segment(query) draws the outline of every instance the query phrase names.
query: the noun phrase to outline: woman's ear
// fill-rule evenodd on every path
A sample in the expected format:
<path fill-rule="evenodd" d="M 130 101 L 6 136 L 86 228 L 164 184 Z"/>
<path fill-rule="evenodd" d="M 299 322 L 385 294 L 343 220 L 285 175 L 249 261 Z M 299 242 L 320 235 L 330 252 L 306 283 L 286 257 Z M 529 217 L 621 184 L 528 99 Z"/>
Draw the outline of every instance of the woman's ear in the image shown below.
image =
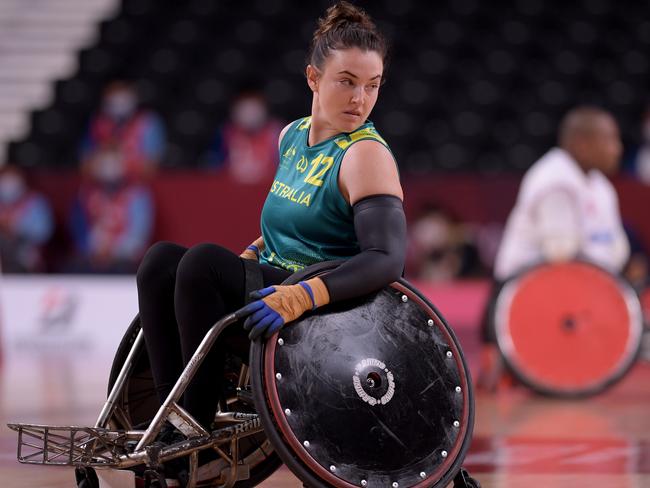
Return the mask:
<path fill-rule="evenodd" d="M 320 75 L 319 71 L 313 65 L 308 65 L 306 68 L 306 76 L 308 84 L 312 92 L 318 92 L 318 83 Z"/>

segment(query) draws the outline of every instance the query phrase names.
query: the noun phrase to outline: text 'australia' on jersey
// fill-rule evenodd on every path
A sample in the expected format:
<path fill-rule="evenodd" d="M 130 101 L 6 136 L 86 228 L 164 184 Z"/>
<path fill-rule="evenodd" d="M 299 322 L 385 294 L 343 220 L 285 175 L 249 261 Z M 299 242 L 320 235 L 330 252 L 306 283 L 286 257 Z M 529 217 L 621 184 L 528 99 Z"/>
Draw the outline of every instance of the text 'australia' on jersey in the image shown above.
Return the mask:
<path fill-rule="evenodd" d="M 307 145 L 311 116 L 293 122 L 281 140 L 279 167 L 262 210 L 261 225 L 265 248 L 261 256 L 261 262 L 286 269 L 294 272 L 317 262 L 350 258 L 359 252 L 354 226 L 352 209 L 341 193 L 338 184 L 338 178 L 341 162 L 347 149 L 356 142 L 362 140 L 375 140 L 389 148 L 387 144 L 377 132 L 371 122 L 367 122 L 354 132 L 335 136 L 312 146 Z"/>

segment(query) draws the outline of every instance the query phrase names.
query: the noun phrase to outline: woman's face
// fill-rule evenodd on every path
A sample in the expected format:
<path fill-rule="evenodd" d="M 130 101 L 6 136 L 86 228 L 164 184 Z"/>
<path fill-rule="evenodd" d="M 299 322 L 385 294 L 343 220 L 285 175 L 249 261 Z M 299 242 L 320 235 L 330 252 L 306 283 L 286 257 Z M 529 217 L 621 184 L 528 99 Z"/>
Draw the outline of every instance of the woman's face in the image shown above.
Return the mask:
<path fill-rule="evenodd" d="M 383 72 L 383 62 L 380 54 L 375 51 L 366 51 L 356 48 L 339 50 L 332 50 L 320 71 L 310 65 L 307 69 L 308 81 L 311 89 L 316 93 L 319 112 L 324 120 L 333 128 L 340 132 L 352 132 L 364 123 L 370 114 L 377 100 Z"/>

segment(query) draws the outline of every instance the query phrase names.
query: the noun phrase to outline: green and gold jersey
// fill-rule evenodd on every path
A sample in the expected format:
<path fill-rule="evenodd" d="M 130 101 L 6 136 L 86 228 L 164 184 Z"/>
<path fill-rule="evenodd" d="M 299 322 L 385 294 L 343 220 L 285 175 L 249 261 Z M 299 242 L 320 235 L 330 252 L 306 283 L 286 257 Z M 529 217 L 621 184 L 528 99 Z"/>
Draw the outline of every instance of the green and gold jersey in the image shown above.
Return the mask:
<path fill-rule="evenodd" d="M 294 272 L 312 264 L 324 261 L 350 258 L 360 252 L 354 228 L 352 209 L 339 190 L 338 179 L 341 162 L 347 149 L 357 141 L 371 139 L 388 146 L 369 120 L 353 133 L 339 134 L 310 147 L 308 141 L 311 116 L 293 122 L 283 137 L 280 146 L 280 161 L 278 169 L 261 214 L 261 226 L 265 247 L 261 255 L 261 262 Z"/>

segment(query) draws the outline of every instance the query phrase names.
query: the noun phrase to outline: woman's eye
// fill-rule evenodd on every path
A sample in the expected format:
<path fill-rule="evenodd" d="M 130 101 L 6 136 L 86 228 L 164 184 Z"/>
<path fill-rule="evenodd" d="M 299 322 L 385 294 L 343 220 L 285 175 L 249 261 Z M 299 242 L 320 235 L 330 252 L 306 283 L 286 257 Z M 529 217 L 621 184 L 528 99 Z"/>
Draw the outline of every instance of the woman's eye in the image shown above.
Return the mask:
<path fill-rule="evenodd" d="M 348 86 L 352 86 L 352 81 L 348 79 L 345 79 L 340 81 L 343 85 Z"/>

